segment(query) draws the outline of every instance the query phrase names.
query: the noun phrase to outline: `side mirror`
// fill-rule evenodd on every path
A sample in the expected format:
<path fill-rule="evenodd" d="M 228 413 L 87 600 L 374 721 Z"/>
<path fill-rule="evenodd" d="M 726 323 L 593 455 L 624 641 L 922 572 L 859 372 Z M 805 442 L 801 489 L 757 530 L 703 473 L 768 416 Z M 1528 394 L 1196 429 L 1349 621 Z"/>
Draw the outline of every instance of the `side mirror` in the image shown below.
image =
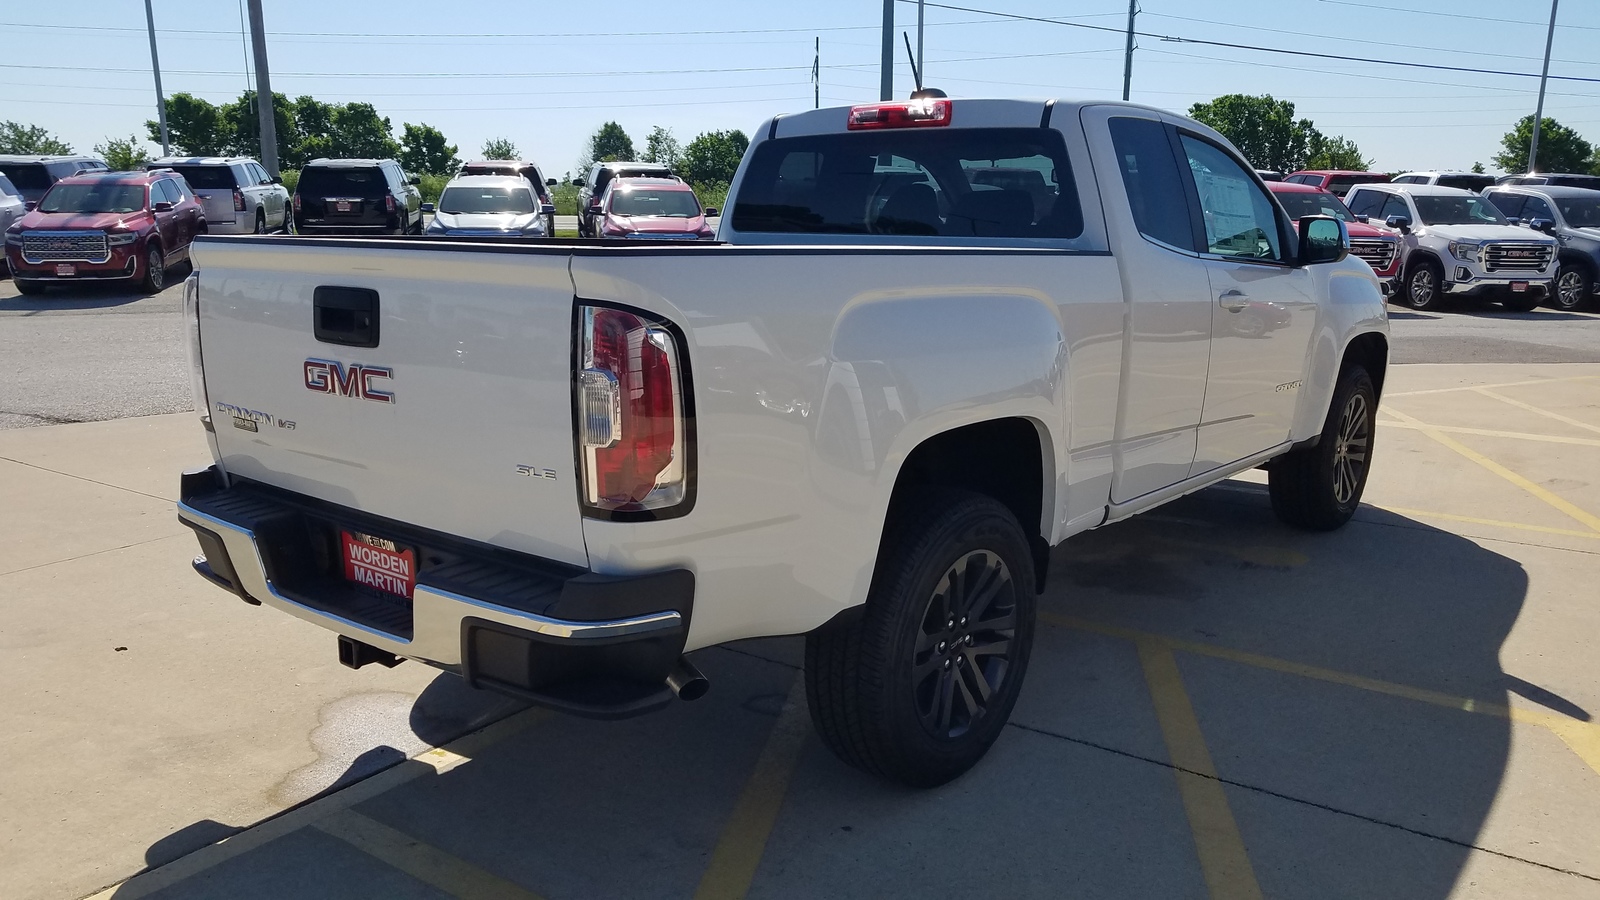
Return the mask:
<path fill-rule="evenodd" d="M 541 203 L 539 213 L 542 215 L 547 216 L 555 214 L 556 210 L 554 204 L 548 203 Z"/>
<path fill-rule="evenodd" d="M 160 213 L 170 212 L 174 209 L 173 204 L 167 201 L 159 201 L 154 203 L 151 208 L 153 212 Z"/>
<path fill-rule="evenodd" d="M 1369 222 L 1369 215 L 1355 215 L 1354 218 L 1357 222 L 1365 224 Z"/>
<path fill-rule="evenodd" d="M 24 204 L 26 211 L 32 211 L 36 209 L 38 205 L 38 201 L 27 200 Z"/>
<path fill-rule="evenodd" d="M 1398 230 L 1404 233 L 1409 233 L 1411 228 L 1412 222 L 1407 216 L 1390 216 L 1385 219 L 1385 224 L 1387 228 Z"/>
<path fill-rule="evenodd" d="M 545 182 L 546 186 L 553 187 L 558 185 L 558 180 L 554 178 L 547 178 Z"/>
<path fill-rule="evenodd" d="M 1300 239 L 1300 265 L 1340 262 L 1349 254 L 1350 240 L 1347 228 L 1341 220 L 1330 216 L 1307 216 L 1299 219 L 1298 228 Z"/>
<path fill-rule="evenodd" d="M 1513 225 L 1519 225 L 1524 224 L 1520 218 L 1512 217 L 1508 217 L 1508 224 Z"/>
<path fill-rule="evenodd" d="M 281 176 L 272 176 L 269 181 L 271 184 L 280 185 L 284 183 Z"/>
<path fill-rule="evenodd" d="M 1534 230 L 1549 234 L 1554 232 L 1555 224 L 1553 220 L 1544 218 L 1535 218 L 1528 221 L 1528 226 Z"/>
<path fill-rule="evenodd" d="M 424 202 L 421 206 L 421 211 L 424 213 L 433 213 L 437 210 L 435 204 L 431 202 Z"/>
<path fill-rule="evenodd" d="M 714 217 L 719 215 L 719 210 L 715 207 L 706 207 L 703 214 L 707 217 Z"/>
<path fill-rule="evenodd" d="M 601 202 L 598 200 L 593 200 L 587 207 L 589 213 L 594 214 L 600 213 L 601 209 Z"/>
<path fill-rule="evenodd" d="M 585 184 L 584 179 L 580 178 L 571 180 L 571 184 L 574 186 L 581 187 Z"/>

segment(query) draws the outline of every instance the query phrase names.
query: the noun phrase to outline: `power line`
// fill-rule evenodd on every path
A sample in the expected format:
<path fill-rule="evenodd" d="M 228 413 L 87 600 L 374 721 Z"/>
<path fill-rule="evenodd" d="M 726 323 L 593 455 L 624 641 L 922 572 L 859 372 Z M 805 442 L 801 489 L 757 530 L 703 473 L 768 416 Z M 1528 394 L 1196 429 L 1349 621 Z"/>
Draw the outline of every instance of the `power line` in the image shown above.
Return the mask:
<path fill-rule="evenodd" d="M 1153 38 L 1168 42 L 1183 43 L 1304 57 L 1433 70 L 1518 77 L 1539 78 L 1539 74 L 1521 72 L 1383 59 L 1307 51 L 1187 37 L 1158 33 L 1135 31 L 1136 36 Z M 940 3 L 928 2 L 927 6 L 968 13 L 989 15 L 1022 21 L 1029 21 L 1125 35 L 1126 30 L 1077 22 Z M 1600 84 L 1600 77 L 1566 76 L 1549 76 L 1558 80 Z"/>
<path fill-rule="evenodd" d="M 268 37 L 330 37 L 346 39 L 367 37 L 444 39 L 463 38 L 587 38 L 699 36 L 797 33 L 810 35 L 817 32 L 859 31 L 863 30 L 878 31 L 879 25 L 865 26 L 841 26 L 790 28 L 612 32 L 566 32 L 424 33 L 398 33 L 368 32 L 358 35 L 328 32 L 268 31 Z M 136 28 L 117 26 L 71 25 L 0 22 L 0 27 L 31 28 L 109 32 L 144 31 Z M 230 41 L 236 32 L 214 29 L 162 29 L 162 34 L 225 35 Z M 991 18 L 971 21 L 936 23 L 941 27 L 994 23 Z"/>
<path fill-rule="evenodd" d="M 1321 2 L 1344 6 L 1380 10 L 1387 12 L 1393 12 L 1436 16 L 1441 14 L 1437 11 L 1355 2 L 1351 0 L 1319 0 Z M 1494 23 L 1545 27 L 1545 23 L 1462 14 L 1453 11 L 1447 14 L 1452 18 L 1490 22 Z M 1600 26 L 1591 26 L 1564 24 L 1564 28 L 1591 30 L 1600 30 Z"/>

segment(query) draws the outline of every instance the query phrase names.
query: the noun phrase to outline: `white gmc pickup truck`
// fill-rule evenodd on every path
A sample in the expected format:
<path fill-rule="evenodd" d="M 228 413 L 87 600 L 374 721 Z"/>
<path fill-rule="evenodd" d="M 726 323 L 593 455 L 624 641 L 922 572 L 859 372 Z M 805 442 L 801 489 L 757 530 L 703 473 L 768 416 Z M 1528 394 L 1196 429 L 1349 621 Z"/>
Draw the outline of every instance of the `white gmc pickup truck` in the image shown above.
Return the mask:
<path fill-rule="evenodd" d="M 439 238 L 208 237 L 196 242 L 186 301 L 194 387 L 216 464 L 183 476 L 179 515 L 199 536 L 198 573 L 250 603 L 270 605 L 337 633 L 341 660 L 352 666 L 410 658 L 538 703 L 593 716 L 626 716 L 703 694 L 707 683 L 684 653 L 749 637 L 804 634 L 810 715 L 826 744 L 850 765 L 911 785 L 938 785 L 971 767 L 997 737 L 1019 695 L 1052 545 L 1258 466 L 1268 469 L 1273 510 L 1294 527 L 1331 530 L 1351 518 L 1365 485 L 1388 351 L 1386 310 L 1378 283 L 1335 218 L 1289 219 L 1238 152 L 1215 132 L 1187 118 L 1128 104 L 927 98 L 778 116 L 761 126 L 734 180 L 717 242 L 594 240 L 497 243 Z"/>

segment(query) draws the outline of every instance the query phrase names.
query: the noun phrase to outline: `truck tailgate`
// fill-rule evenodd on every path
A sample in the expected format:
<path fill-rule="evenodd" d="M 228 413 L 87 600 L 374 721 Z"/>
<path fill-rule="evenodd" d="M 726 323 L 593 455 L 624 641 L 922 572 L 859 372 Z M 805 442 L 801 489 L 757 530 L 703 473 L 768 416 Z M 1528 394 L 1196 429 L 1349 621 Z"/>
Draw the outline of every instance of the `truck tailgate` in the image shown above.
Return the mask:
<path fill-rule="evenodd" d="M 293 239 L 208 238 L 195 243 L 205 384 L 219 458 L 226 472 L 350 508 L 445 533 L 578 565 L 587 565 L 574 474 L 571 362 L 574 296 L 567 251 L 518 247 L 508 253 L 417 244 L 385 249 L 355 242 Z M 363 339 L 358 323 L 350 333 L 335 330 L 351 324 L 352 297 L 355 307 L 376 298 L 376 347 L 329 341 Z M 326 330 L 320 340 L 313 322 L 320 304 Z"/>

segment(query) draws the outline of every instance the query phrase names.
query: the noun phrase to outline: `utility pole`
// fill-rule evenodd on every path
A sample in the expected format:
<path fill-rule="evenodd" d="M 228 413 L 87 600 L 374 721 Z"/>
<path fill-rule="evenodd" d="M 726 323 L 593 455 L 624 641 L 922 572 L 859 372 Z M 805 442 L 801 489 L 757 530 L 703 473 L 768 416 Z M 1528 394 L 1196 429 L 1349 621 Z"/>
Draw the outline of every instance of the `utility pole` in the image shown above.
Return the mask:
<path fill-rule="evenodd" d="M 279 163 L 277 153 L 273 94 L 270 84 L 261 0 L 247 0 L 256 72 L 256 97 L 260 123 L 261 163 L 271 176 L 280 176 Z"/>
<path fill-rule="evenodd" d="M 924 34 L 924 0 L 918 0 L 917 9 L 917 41 L 915 58 L 918 69 L 918 88 L 920 89 L 925 79 Z"/>
<path fill-rule="evenodd" d="M 895 50 L 892 35 L 894 24 L 894 7 L 896 0 L 884 0 L 881 48 L 881 74 L 880 101 L 888 101 L 893 99 L 893 61 Z"/>
<path fill-rule="evenodd" d="M 812 77 L 814 88 L 814 108 L 820 108 L 820 36 L 815 37 L 815 49 L 814 62 L 812 72 Z"/>
<path fill-rule="evenodd" d="M 1131 77 L 1133 61 L 1135 20 L 1138 10 L 1138 0 L 1129 0 L 1129 6 L 1125 53 L 1125 63 L 1122 101 L 1128 101 L 1130 97 Z"/>
<path fill-rule="evenodd" d="M 165 107 L 164 96 L 161 81 L 155 29 L 153 17 L 152 0 L 145 0 L 153 74 L 158 103 L 158 113 L 163 157 L 170 155 L 169 135 Z"/>
<path fill-rule="evenodd" d="M 1537 152 L 1542 122 L 1542 111 L 1554 32 L 1557 14 L 1558 0 L 1552 0 L 1552 6 L 1547 33 L 1547 38 L 1535 115 L 1533 124 L 1527 170 L 1531 174 L 1536 171 Z"/>

